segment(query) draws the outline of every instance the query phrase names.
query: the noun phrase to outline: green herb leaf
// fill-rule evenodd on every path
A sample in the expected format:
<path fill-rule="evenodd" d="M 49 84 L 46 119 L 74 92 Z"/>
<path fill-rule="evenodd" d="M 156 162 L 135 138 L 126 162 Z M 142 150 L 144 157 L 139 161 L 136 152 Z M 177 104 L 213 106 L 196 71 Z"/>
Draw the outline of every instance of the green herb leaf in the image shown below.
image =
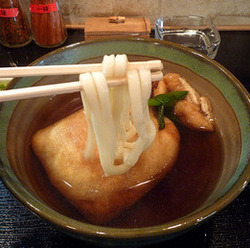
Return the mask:
<path fill-rule="evenodd" d="M 173 108 L 177 101 L 178 101 L 184 98 L 185 98 L 188 93 L 188 91 L 175 91 L 164 94 L 160 94 L 152 98 L 150 98 L 148 102 L 149 106 L 159 106 L 162 104 L 167 108 Z"/>
<path fill-rule="evenodd" d="M 4 90 L 6 87 L 6 85 L 4 84 L 0 84 L 0 90 Z"/>
<path fill-rule="evenodd" d="M 160 105 L 158 109 L 158 124 L 159 130 L 164 129 L 165 127 L 164 112 L 165 110 L 164 105 Z"/>
<path fill-rule="evenodd" d="M 150 98 L 148 101 L 148 105 L 151 106 L 160 106 L 162 103 L 156 99 L 154 98 Z"/>
<path fill-rule="evenodd" d="M 171 120 L 172 119 L 176 119 L 176 117 L 171 111 L 174 106 L 178 101 L 183 99 L 187 96 L 188 92 L 189 91 L 175 91 L 164 94 L 160 94 L 148 100 L 148 104 L 149 106 L 158 107 L 158 125 L 160 130 L 164 128 L 165 128 L 165 124 L 164 115 L 169 116 Z"/>

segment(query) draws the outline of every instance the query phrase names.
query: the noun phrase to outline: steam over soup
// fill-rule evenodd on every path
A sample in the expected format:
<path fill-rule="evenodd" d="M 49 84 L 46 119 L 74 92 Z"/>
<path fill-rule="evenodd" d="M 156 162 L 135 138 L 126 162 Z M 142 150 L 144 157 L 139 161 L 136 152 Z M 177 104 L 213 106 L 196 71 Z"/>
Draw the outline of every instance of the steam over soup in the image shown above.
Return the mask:
<path fill-rule="evenodd" d="M 210 117 L 213 128 L 205 132 L 195 131 L 178 124 L 178 129 L 172 121 L 163 115 L 160 111 L 168 112 L 174 105 L 170 107 L 159 98 L 169 99 L 175 103 L 179 101 L 189 101 L 189 93 L 177 99 L 175 94 L 168 95 L 167 88 L 163 86 L 164 90 L 160 89 L 161 81 L 153 84 L 154 107 L 149 108 L 147 103 L 151 93 L 150 70 L 139 70 L 129 71 L 126 67 L 127 62 L 125 56 L 117 58 L 108 56 L 103 59 L 108 61 L 102 72 L 81 75 L 84 90 L 82 94 L 85 110 L 82 110 L 80 100 L 74 110 L 58 113 L 58 121 L 49 124 L 35 133 L 32 139 L 32 147 L 39 161 L 35 158 L 36 164 L 31 173 L 33 178 L 39 174 L 43 174 L 36 182 L 36 187 L 42 189 L 41 195 L 50 197 L 46 200 L 61 212 L 74 218 L 87 220 L 92 223 L 122 227 L 145 226 L 162 223 L 184 215 L 196 208 L 204 201 L 212 189 L 219 174 L 219 166 L 221 158 L 220 145 L 220 138 L 214 130 L 214 122 Z M 128 86 L 107 87 L 107 82 L 109 78 L 127 76 Z M 199 94 L 197 94 L 195 109 L 201 106 Z M 124 65 L 114 67 L 117 60 Z M 105 91 L 103 96 L 99 91 L 99 87 Z M 205 112 L 201 109 L 199 113 L 206 117 Z M 49 107 L 45 114 L 51 115 Z M 160 127 L 160 121 L 164 123 L 164 128 Z M 96 84 L 102 80 L 102 86 Z M 83 83 L 89 80 L 86 87 Z"/>

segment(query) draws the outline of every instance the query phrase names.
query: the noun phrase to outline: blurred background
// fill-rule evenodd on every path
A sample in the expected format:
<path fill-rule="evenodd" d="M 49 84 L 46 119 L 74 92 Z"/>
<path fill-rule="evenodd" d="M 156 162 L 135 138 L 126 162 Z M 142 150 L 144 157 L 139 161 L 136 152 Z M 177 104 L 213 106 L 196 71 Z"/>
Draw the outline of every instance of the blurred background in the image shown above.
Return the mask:
<path fill-rule="evenodd" d="M 152 25 L 156 18 L 162 16 L 189 15 L 200 15 L 211 18 L 220 29 L 230 28 L 239 29 L 247 29 L 246 25 L 250 25 L 250 0 L 228 0 L 224 1 L 212 0 L 168 0 L 104 0 L 101 1 L 97 0 L 70 0 L 72 1 L 64 0 L 60 0 L 59 2 L 64 19 L 66 25 L 83 25 L 87 17 L 95 17 L 115 15 L 132 16 L 144 16 L 149 17 Z M 29 10 L 29 0 L 22 0 L 21 2 L 27 13 Z"/>

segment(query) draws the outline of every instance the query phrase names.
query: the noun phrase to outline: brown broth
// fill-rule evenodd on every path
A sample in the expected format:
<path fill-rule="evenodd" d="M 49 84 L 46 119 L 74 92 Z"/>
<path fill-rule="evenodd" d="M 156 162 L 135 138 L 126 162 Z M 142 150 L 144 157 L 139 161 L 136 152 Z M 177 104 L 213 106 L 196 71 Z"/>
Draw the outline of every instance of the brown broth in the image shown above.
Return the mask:
<path fill-rule="evenodd" d="M 174 167 L 167 177 L 129 209 L 123 211 L 121 215 L 105 225 L 113 227 L 142 227 L 165 223 L 169 221 L 183 216 L 198 208 L 208 197 L 211 192 L 214 188 L 222 170 L 221 166 L 222 162 L 222 153 L 221 140 L 218 132 L 206 133 L 194 131 L 181 126 L 177 126 L 181 137 L 181 149 L 176 163 Z M 35 131 L 48 125 L 66 116 L 82 107 L 79 94 L 70 94 L 68 95 L 54 97 L 47 105 L 38 112 L 29 128 L 29 133 L 25 156 L 25 163 L 28 176 L 34 189 L 41 199 L 54 209 L 65 215 L 75 219 L 85 221 L 83 216 L 56 190 L 50 182 L 41 164 L 32 151 L 30 145 L 30 140 Z"/>

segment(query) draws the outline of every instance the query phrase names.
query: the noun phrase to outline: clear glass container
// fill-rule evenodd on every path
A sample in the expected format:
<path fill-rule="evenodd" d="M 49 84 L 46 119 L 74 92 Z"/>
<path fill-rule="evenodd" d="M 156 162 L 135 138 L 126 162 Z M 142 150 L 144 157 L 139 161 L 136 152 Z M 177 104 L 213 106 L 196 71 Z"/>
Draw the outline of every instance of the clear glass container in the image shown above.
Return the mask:
<path fill-rule="evenodd" d="M 155 22 L 155 38 L 159 39 L 173 42 L 178 43 L 187 47 L 192 48 L 214 59 L 217 53 L 221 39 L 220 40 L 220 35 L 216 27 L 212 21 L 208 18 L 200 16 L 174 16 L 172 17 L 164 17 L 158 18 Z"/>
<path fill-rule="evenodd" d="M 60 13 L 58 1 L 52 0 L 30 0 L 31 23 L 32 27 L 33 38 L 37 45 L 44 47 L 55 47 L 60 45 L 64 43 L 67 38 L 67 32 L 63 20 L 61 13 Z"/>
<path fill-rule="evenodd" d="M 0 43 L 4 46 L 12 48 L 13 47 L 21 47 L 31 42 L 32 39 L 29 24 L 25 15 L 22 10 L 22 9 L 18 0 L 0 0 Z"/>

